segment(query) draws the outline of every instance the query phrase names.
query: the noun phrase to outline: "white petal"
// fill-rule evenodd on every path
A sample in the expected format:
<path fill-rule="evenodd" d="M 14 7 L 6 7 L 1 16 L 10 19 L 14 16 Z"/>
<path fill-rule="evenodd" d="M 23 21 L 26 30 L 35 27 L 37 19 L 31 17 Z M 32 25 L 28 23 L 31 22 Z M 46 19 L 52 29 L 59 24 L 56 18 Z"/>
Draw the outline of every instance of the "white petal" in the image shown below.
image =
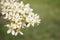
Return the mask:
<path fill-rule="evenodd" d="M 7 19 L 10 20 L 12 18 L 10 17 Z"/>
<path fill-rule="evenodd" d="M 21 35 L 24 35 L 22 34 L 24 33 L 20 32 Z"/>
<path fill-rule="evenodd" d="M 5 19 L 9 18 L 7 17 L 7 16 L 3 18 Z"/>
<path fill-rule="evenodd" d="M 16 37 L 18 34 L 18 32 L 16 32 L 15 35 Z"/>
<path fill-rule="evenodd" d="M 12 25 L 15 30 L 17 28 L 16 25 L 16 24 L 14 24 Z"/>
<path fill-rule="evenodd" d="M 25 27 L 29 27 L 31 25 L 29 24 Z"/>
<path fill-rule="evenodd" d="M 33 28 L 34 27 L 34 23 L 32 23 Z"/>
<path fill-rule="evenodd" d="M 20 28 L 20 26 L 17 26 L 17 28 Z"/>
<path fill-rule="evenodd" d="M 18 27 L 14 26 L 13 25 L 13 29 L 16 29 Z"/>
<path fill-rule="evenodd" d="M 26 4 L 25 7 L 29 7 L 30 5 L 31 4 Z"/>
<path fill-rule="evenodd" d="M 8 30 L 7 33 L 8 34 L 12 31 L 10 30 Z"/>
<path fill-rule="evenodd" d="M 20 6 L 24 6 L 23 1 L 21 1 Z"/>
<path fill-rule="evenodd" d="M 12 29 L 12 35 L 16 34 L 15 33 L 14 29 L 13 31 Z"/>
<path fill-rule="evenodd" d="M 12 15 L 12 12 L 9 12 L 10 15 Z"/>
<path fill-rule="evenodd" d="M 23 3 L 23 1 L 21 1 L 21 6 Z"/>
<path fill-rule="evenodd" d="M 6 14 L 4 13 L 6 12 L 2 12 L 2 15 Z"/>
<path fill-rule="evenodd" d="M 11 25 L 8 24 L 5 26 L 9 27 Z"/>

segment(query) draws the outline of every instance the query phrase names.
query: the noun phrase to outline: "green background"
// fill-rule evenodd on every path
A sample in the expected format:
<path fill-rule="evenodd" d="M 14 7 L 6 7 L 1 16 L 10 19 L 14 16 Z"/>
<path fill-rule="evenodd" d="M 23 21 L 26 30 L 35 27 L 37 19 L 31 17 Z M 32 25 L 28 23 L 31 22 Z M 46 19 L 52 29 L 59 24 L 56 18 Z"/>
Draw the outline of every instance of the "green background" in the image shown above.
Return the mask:
<path fill-rule="evenodd" d="M 41 22 L 39 26 L 35 25 L 35 27 L 31 27 L 24 29 L 22 29 L 23 34 L 24 33 L 23 37 L 22 35 L 12 36 L 11 34 L 7 34 L 6 31 L 7 31 L 7 27 L 3 26 L 6 24 L 6 20 L 2 19 L 1 14 L 0 16 L 0 40 L 60 40 L 60 0 L 20 0 L 18 1 L 23 1 L 25 3 L 23 4 L 29 3 L 31 8 L 35 9 L 34 10 L 34 13 L 38 13 L 36 14 L 40 15 Z"/>

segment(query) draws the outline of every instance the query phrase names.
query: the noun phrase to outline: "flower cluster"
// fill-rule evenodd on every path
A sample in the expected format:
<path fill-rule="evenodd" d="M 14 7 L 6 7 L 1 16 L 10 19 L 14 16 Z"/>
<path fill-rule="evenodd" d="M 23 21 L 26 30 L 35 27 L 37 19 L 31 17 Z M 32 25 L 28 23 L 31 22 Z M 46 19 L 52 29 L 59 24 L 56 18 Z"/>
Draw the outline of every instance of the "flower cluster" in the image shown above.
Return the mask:
<path fill-rule="evenodd" d="M 33 9 L 31 7 L 30 9 L 30 4 L 28 4 L 24 5 L 22 0 L 20 3 L 15 0 L 4 0 L 6 1 L 2 0 L 1 2 L 2 6 L 1 5 L 2 9 L 2 15 L 6 15 L 4 17 L 4 19 L 9 19 L 7 20 L 11 21 L 11 23 L 6 25 L 9 29 L 7 32 L 8 34 L 11 33 L 11 34 L 16 36 L 19 32 L 22 36 L 23 34 L 20 29 L 22 28 L 29 27 L 32 25 L 33 27 L 35 23 L 36 24 L 39 24 L 40 22 L 39 15 L 33 13 Z"/>

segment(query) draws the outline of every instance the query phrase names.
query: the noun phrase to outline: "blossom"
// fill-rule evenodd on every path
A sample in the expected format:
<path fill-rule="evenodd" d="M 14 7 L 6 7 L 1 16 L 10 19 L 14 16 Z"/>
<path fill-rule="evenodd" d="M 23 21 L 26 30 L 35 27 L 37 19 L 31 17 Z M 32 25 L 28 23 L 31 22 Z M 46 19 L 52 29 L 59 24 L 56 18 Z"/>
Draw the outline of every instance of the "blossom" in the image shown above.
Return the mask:
<path fill-rule="evenodd" d="M 15 35 L 16 37 L 19 32 L 22 36 L 24 34 L 18 29 L 17 28 Z"/>
<path fill-rule="evenodd" d="M 10 33 L 13 35 L 17 36 L 19 32 L 22 36 L 23 34 L 21 31 L 22 28 L 29 27 L 32 25 L 34 27 L 35 24 L 39 24 L 41 20 L 39 17 L 39 15 L 35 14 L 34 13 L 32 8 L 30 8 L 30 4 L 27 4 L 25 5 L 22 0 L 20 3 L 15 0 L 5 0 L 7 1 L 1 0 L 2 7 L 1 5 L 2 11 L 2 15 L 4 15 L 4 19 L 6 19 L 10 21 L 10 23 L 6 25 L 9 29 L 8 29 L 7 33 L 9 34 Z"/>
<path fill-rule="evenodd" d="M 7 34 L 12 33 L 13 36 L 15 34 L 14 27 L 13 29 L 12 25 L 6 25 L 9 27 L 9 31 L 8 29 Z"/>

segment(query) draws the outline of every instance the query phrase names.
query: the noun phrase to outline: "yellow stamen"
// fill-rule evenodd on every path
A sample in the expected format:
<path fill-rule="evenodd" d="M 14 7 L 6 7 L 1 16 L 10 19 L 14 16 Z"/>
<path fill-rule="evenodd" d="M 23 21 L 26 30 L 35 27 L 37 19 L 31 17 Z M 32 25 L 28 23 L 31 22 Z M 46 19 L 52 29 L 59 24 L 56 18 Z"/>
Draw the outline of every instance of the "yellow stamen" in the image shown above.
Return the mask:
<path fill-rule="evenodd" d="M 11 30 L 13 30 L 13 27 L 8 28 Z"/>
<path fill-rule="evenodd" d="M 17 29 L 16 28 L 16 32 L 19 32 L 21 30 Z"/>

